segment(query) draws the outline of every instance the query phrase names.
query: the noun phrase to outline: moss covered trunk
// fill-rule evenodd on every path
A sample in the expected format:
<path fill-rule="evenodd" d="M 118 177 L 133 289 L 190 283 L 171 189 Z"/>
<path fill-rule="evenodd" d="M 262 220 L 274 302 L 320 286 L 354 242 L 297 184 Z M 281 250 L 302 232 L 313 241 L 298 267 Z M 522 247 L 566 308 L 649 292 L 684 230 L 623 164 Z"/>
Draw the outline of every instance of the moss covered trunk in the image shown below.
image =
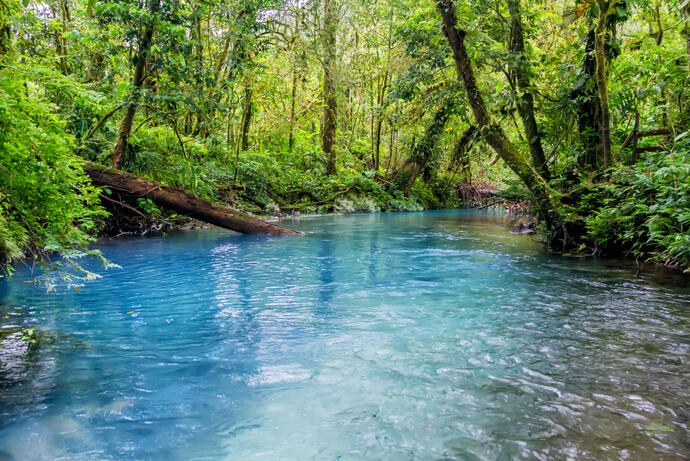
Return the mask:
<path fill-rule="evenodd" d="M 333 0 L 324 0 L 324 12 L 323 45 L 324 52 L 323 63 L 323 91 L 324 113 L 322 137 L 322 147 L 323 151 L 326 156 L 326 165 L 328 174 L 336 174 L 336 154 L 334 148 L 336 134 L 337 106 L 335 82 L 336 64 L 336 44 L 337 18 L 336 7 Z"/>
<path fill-rule="evenodd" d="M 606 23 L 610 2 L 606 1 L 597 0 L 599 11 L 598 22 L 595 31 L 595 46 L 596 76 L 597 86 L 601 109 L 600 132 L 600 149 L 601 163 L 604 168 L 608 168 L 612 164 L 611 151 L 610 126 L 610 111 L 608 97 L 605 46 L 607 33 L 606 32 Z"/>
<path fill-rule="evenodd" d="M 397 175 L 393 183 L 395 188 L 403 191 L 404 195 L 408 196 L 413 185 L 419 175 L 423 172 L 437 147 L 437 146 L 449 117 L 450 110 L 447 104 L 443 104 L 437 110 L 424 135 L 414 146 L 411 154 Z"/>
<path fill-rule="evenodd" d="M 146 25 L 146 26 L 140 42 L 134 74 L 132 81 L 132 91 L 130 95 L 126 111 L 121 123 L 116 144 L 113 152 L 112 161 L 113 168 L 120 168 L 122 164 L 123 159 L 127 146 L 137 108 L 141 94 L 141 89 L 146 77 L 145 73 L 147 60 L 150 52 L 154 29 L 153 21 Z M 149 12 L 152 16 L 156 14 L 160 8 L 160 0 L 150 0 L 148 6 Z"/>
<path fill-rule="evenodd" d="M 529 77 L 529 61 L 525 55 L 524 38 L 519 0 L 509 0 L 508 5 L 511 21 L 510 51 L 515 55 L 512 61 L 512 71 L 520 94 L 517 105 L 519 114 L 523 122 L 526 138 L 528 142 L 533 166 L 547 181 L 550 176 L 535 115 L 534 100 L 531 83 Z"/>
<path fill-rule="evenodd" d="M 219 205 L 211 203 L 180 190 L 164 185 L 164 184 L 90 162 L 84 162 L 84 172 L 89 175 L 93 184 L 97 186 L 103 186 L 134 197 L 146 197 L 157 205 L 171 210 L 183 215 L 238 232 L 248 234 L 297 235 L 299 232 L 283 228 L 260 220 L 235 210 Z"/>
<path fill-rule="evenodd" d="M 481 133 L 488 143 L 506 163 L 522 180 L 532 193 L 541 216 L 550 228 L 558 228 L 562 223 L 562 218 L 558 210 L 557 203 L 546 181 L 517 149 L 507 137 L 500 126 L 491 116 L 486 107 L 476 81 L 473 68 L 464 43 L 466 32 L 458 27 L 454 7 L 452 0 L 437 0 L 437 6 L 442 16 L 445 34 L 452 50 L 454 60 L 458 74 L 464 84 L 468 100 Z"/>

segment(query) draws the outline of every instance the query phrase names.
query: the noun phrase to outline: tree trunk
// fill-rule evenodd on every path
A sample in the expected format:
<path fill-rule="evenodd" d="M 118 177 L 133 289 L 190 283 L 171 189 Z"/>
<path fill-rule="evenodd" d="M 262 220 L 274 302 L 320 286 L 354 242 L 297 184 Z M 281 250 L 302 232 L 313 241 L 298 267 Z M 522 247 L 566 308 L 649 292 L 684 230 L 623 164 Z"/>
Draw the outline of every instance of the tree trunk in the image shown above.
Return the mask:
<path fill-rule="evenodd" d="M 292 39 L 292 43 L 293 51 L 292 49 L 293 71 L 292 79 L 291 100 L 291 105 L 289 129 L 289 138 L 288 142 L 289 150 L 292 151 L 294 147 L 294 132 L 296 109 L 296 104 L 298 80 L 299 74 L 298 75 L 297 55 L 294 43 L 299 35 L 300 27 L 300 19 L 299 15 L 296 15 L 295 20 L 295 25 Z"/>
<path fill-rule="evenodd" d="M 373 170 L 378 171 L 380 163 L 380 153 L 381 139 L 382 129 L 383 117 L 381 113 L 379 113 L 378 118 L 376 123 L 375 140 L 375 152 L 373 160 Z"/>
<path fill-rule="evenodd" d="M 11 7 L 0 1 L 0 69 L 4 68 L 6 65 L 4 58 L 10 51 L 12 43 L 12 29 L 9 14 L 11 10 Z"/>
<path fill-rule="evenodd" d="M 560 226 L 563 221 L 558 209 L 556 200 L 553 196 L 547 183 L 522 155 L 518 151 L 504 133 L 500 125 L 489 114 L 477 85 L 472 66 L 464 42 L 466 31 L 457 27 L 457 23 L 454 6 L 452 0 L 437 0 L 437 6 L 442 16 L 445 34 L 452 50 L 457 72 L 464 84 L 468 100 L 481 133 L 488 143 L 506 163 L 522 180 L 532 193 L 541 216 L 546 222 L 548 227 L 554 229 Z"/>
<path fill-rule="evenodd" d="M 123 157 L 127 146 L 138 104 L 141 94 L 141 88 L 145 79 L 145 74 L 146 64 L 151 46 L 154 29 L 153 22 L 146 25 L 139 47 L 138 55 L 132 82 L 133 88 L 127 109 L 121 123 L 116 144 L 113 152 L 112 165 L 115 168 L 119 168 L 122 164 Z M 160 0 L 150 0 L 149 5 L 149 12 L 152 16 L 156 14 L 160 7 Z"/>
<path fill-rule="evenodd" d="M 670 121 L 668 111 L 668 101 L 666 93 L 666 83 L 662 75 L 659 82 L 660 94 L 660 99 L 659 104 L 662 109 L 662 120 L 661 127 L 664 128 L 670 126 Z M 661 47 L 664 35 L 663 31 L 663 27 L 660 9 L 660 2 L 655 3 L 655 19 L 657 24 L 656 41 L 657 47 Z M 659 65 L 659 70 L 663 69 L 663 56 L 659 51 L 657 54 L 657 58 Z"/>
<path fill-rule="evenodd" d="M 296 111 L 297 83 L 298 74 L 296 68 L 293 72 L 292 88 L 291 93 L 291 109 L 290 116 L 289 133 L 289 137 L 288 142 L 289 150 L 292 151 L 294 147 L 294 131 Z"/>
<path fill-rule="evenodd" d="M 599 16 L 597 25 L 595 31 L 595 49 L 596 71 L 596 78 L 601 108 L 601 140 L 600 154 L 604 169 L 612 165 L 611 152 L 610 127 L 610 113 L 608 97 L 606 61 L 605 51 L 606 35 L 606 23 L 610 2 L 608 1 L 597 0 L 599 11 Z"/>
<path fill-rule="evenodd" d="M 323 151 L 326 156 L 326 166 L 328 174 L 336 174 L 336 155 L 334 149 L 337 125 L 337 105 L 335 84 L 334 82 L 336 70 L 336 48 L 337 14 L 335 9 L 334 0 L 324 0 L 324 15 L 323 44 L 324 48 L 323 69 L 323 90 L 324 116 L 322 136 L 322 147 Z"/>
<path fill-rule="evenodd" d="M 525 129 L 525 134 L 530 149 L 532 164 L 544 179 L 548 180 L 550 176 L 535 115 L 533 94 L 529 78 L 529 61 L 525 55 L 524 38 L 519 0 L 508 0 L 508 6 L 511 18 L 511 24 L 510 51 L 516 55 L 512 70 L 520 93 L 517 107 Z"/>
<path fill-rule="evenodd" d="M 601 131 L 600 127 L 601 115 L 600 103 L 596 86 L 596 61 L 594 55 L 595 32 L 592 28 L 587 35 L 582 70 L 586 80 L 571 92 L 571 97 L 577 104 L 578 130 L 581 142 L 585 149 L 585 154 L 580 159 L 580 165 L 586 167 L 596 166 L 600 145 Z"/>
<path fill-rule="evenodd" d="M 684 20 L 684 31 L 686 42 L 686 47 L 688 63 L 688 74 L 690 77 L 690 1 L 682 11 L 682 16 Z M 685 103 L 683 113 L 684 123 L 690 123 L 690 98 L 687 96 L 685 96 Z"/>
<path fill-rule="evenodd" d="M 437 147 L 438 142 L 443 133 L 444 128 L 449 118 L 449 108 L 447 103 L 440 106 L 435 114 L 424 135 L 414 146 L 411 154 L 401 169 L 397 174 L 393 184 L 395 188 L 402 190 L 405 196 L 408 196 L 413 185 L 419 175 L 423 172 Z"/>
<path fill-rule="evenodd" d="M 111 168 L 90 162 L 84 162 L 84 172 L 90 176 L 93 185 L 107 187 L 122 193 L 138 197 L 146 197 L 157 205 L 187 216 L 234 231 L 247 234 L 294 235 L 300 234 L 299 232 L 283 228 L 260 220 L 235 210 L 208 202 L 185 192 L 148 179 L 143 178 Z"/>
<path fill-rule="evenodd" d="M 8 25 L 0 25 L 0 58 L 8 54 L 10 50 L 11 44 L 11 27 Z M 4 66 L 4 63 L 0 62 L 0 66 Z"/>
<path fill-rule="evenodd" d="M 207 98 L 210 100 L 214 100 L 217 87 L 223 73 L 233 36 L 233 33 L 228 32 L 223 43 L 223 47 L 220 52 L 215 63 L 213 79 L 213 83 L 209 89 Z M 237 20 L 241 19 L 246 13 L 246 10 L 241 10 L 237 17 Z"/>
<path fill-rule="evenodd" d="M 393 155 L 394 144 L 395 134 L 395 130 L 391 123 L 390 128 L 388 152 L 388 156 L 386 170 L 386 176 L 390 170 L 390 167 Z"/>
<path fill-rule="evenodd" d="M 63 38 L 63 34 L 65 31 L 64 13 L 62 7 L 62 1 L 59 1 L 57 6 L 61 10 L 59 15 L 56 6 L 52 3 L 50 3 L 50 9 L 54 20 L 62 19 L 62 26 L 58 29 L 54 29 L 55 52 L 58 58 L 60 71 L 63 75 L 67 75 L 67 66 L 65 44 Z"/>
<path fill-rule="evenodd" d="M 686 38 L 686 47 L 688 58 L 688 73 L 690 76 L 690 2 L 685 7 L 683 13 L 685 24 L 684 30 Z"/>
<path fill-rule="evenodd" d="M 455 163 L 457 169 L 461 169 L 462 177 L 463 182 L 468 185 L 472 183 L 470 154 L 473 143 L 476 138 L 477 128 L 474 124 L 470 126 L 457 141 L 454 148 L 451 164 Z"/>
<path fill-rule="evenodd" d="M 241 150 L 246 152 L 249 148 L 249 134 L 251 125 L 251 121 L 253 113 L 253 89 L 250 82 L 245 89 L 245 99 L 242 117 L 241 136 Z"/>
<path fill-rule="evenodd" d="M 379 89 L 377 97 L 378 113 L 378 118 L 376 128 L 374 170 L 378 171 L 380 164 L 380 156 L 381 136 L 384 112 L 384 104 L 386 97 L 386 92 L 389 85 L 391 53 L 392 48 L 393 26 L 392 18 L 390 21 L 387 39 L 387 46 L 386 67 L 384 72 L 383 81 Z M 393 11 L 391 8 L 391 16 Z"/>

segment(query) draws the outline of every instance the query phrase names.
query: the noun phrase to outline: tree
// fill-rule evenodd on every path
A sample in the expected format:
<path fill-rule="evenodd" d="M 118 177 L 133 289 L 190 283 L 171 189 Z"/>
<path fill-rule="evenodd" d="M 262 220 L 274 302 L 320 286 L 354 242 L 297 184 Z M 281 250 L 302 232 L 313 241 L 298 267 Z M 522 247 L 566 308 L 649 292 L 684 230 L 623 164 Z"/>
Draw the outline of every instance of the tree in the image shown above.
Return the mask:
<path fill-rule="evenodd" d="M 542 216 L 549 227 L 556 229 L 562 224 L 562 218 L 558 210 L 558 203 L 548 185 L 535 169 L 518 151 L 512 142 L 508 139 L 500 125 L 495 121 L 488 111 L 478 87 L 471 61 L 467 53 L 465 43 L 466 31 L 457 27 L 455 8 L 452 0 L 437 0 L 437 6 L 442 16 L 444 31 L 453 53 L 453 57 L 458 75 L 463 82 L 469 103 L 480 131 L 488 143 L 506 163 L 522 180 L 533 194 Z"/>
<path fill-rule="evenodd" d="M 145 73 L 147 62 L 150 56 L 151 47 L 154 31 L 155 17 L 160 8 L 160 0 L 149 0 L 148 7 L 149 19 L 145 25 L 141 36 L 139 40 L 139 44 L 132 82 L 132 91 L 130 95 L 125 113 L 121 122 L 116 144 L 112 156 L 112 166 L 115 168 L 120 168 L 122 164 L 124 154 L 127 148 L 128 143 L 141 94 L 142 86 L 146 78 Z"/>
<path fill-rule="evenodd" d="M 682 10 L 684 22 L 684 31 L 686 42 L 686 48 L 688 59 L 688 73 L 690 76 L 690 0 L 684 0 L 682 4 Z"/>
<path fill-rule="evenodd" d="M 597 0 L 598 10 L 598 20 L 595 32 L 595 43 L 596 79 L 601 110 L 601 120 L 600 124 L 601 136 L 600 140 L 601 144 L 601 156 L 603 163 L 603 167 L 607 168 L 612 165 L 611 148 L 610 119 L 610 110 L 608 96 L 608 81 L 605 50 L 605 44 L 607 37 L 607 32 L 606 28 L 610 5 L 610 1 Z"/>
<path fill-rule="evenodd" d="M 324 23 L 322 32 L 323 60 L 323 101 L 324 109 L 322 135 L 322 148 L 326 158 L 326 167 L 328 174 L 336 174 L 336 155 L 334 147 L 337 127 L 337 99 L 335 83 L 337 60 L 336 38 L 338 22 L 338 18 L 335 0 L 323 0 Z"/>
<path fill-rule="evenodd" d="M 452 102 L 448 99 L 441 104 L 436 111 L 425 132 L 421 139 L 414 146 L 410 156 L 397 174 L 394 184 L 396 188 L 402 190 L 405 195 L 409 195 L 410 191 L 416 180 L 426 167 L 437 149 L 437 145 L 452 111 Z"/>
<path fill-rule="evenodd" d="M 508 6 L 511 21 L 510 30 L 509 49 L 515 55 L 511 60 L 513 77 L 520 93 L 517 108 L 524 125 L 525 133 L 531 154 L 532 164 L 544 179 L 548 180 L 550 176 L 535 115 L 534 100 L 529 75 L 529 60 L 525 53 L 524 38 L 519 0 L 508 0 Z"/>

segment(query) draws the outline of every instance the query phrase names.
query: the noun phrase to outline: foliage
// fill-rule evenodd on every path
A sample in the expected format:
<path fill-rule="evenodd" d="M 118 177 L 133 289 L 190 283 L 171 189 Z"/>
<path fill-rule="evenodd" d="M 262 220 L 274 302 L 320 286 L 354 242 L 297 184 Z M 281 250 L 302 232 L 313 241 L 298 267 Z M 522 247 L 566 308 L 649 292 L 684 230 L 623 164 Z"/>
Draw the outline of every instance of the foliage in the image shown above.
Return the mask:
<path fill-rule="evenodd" d="M 602 205 L 586 218 L 588 234 L 596 245 L 611 252 L 624 252 L 640 258 L 686 267 L 690 266 L 690 149 L 671 155 L 663 155 L 659 158 L 652 157 L 632 168 L 620 168 L 613 172 L 611 183 L 598 189 L 596 200 Z M 583 199 L 590 202 L 594 199 L 590 194 Z M 582 207 L 591 207 L 591 203 L 583 203 Z"/>
<path fill-rule="evenodd" d="M 99 190 L 91 186 L 83 173 L 79 159 L 73 155 L 73 136 L 65 132 L 65 123 L 59 119 L 52 106 L 36 83 L 37 78 L 47 88 L 69 95 L 74 99 L 92 97 L 88 92 L 77 92 L 78 88 L 49 70 L 24 67 L 13 61 L 11 66 L 0 67 L 0 265 L 5 267 L 14 260 L 29 256 L 43 257 L 50 252 L 56 252 L 70 260 L 93 252 L 86 249 L 98 229 L 98 221 L 104 215 L 98 199 Z M 83 276 L 91 276 L 87 271 L 81 271 Z"/>
<path fill-rule="evenodd" d="M 0 263 L 54 251 L 69 258 L 83 254 L 92 238 L 107 227 L 97 194 L 81 172 L 78 156 L 108 165 L 129 107 L 135 109 L 121 167 L 126 170 L 253 213 L 413 211 L 463 205 L 461 192 L 489 182 L 506 199 L 521 201 L 529 197 L 529 190 L 480 137 L 457 157 L 454 146 L 475 119 L 464 88 L 459 87 L 452 52 L 444 35 L 435 2 L 338 0 L 334 82 L 338 109 L 335 143 L 337 174 L 328 174 L 321 141 L 324 103 L 323 65 L 324 11 L 322 1 L 240 0 L 203 1 L 65 0 L 42 3 L 0 0 Z M 597 83 L 592 73 L 592 32 L 599 13 L 595 0 L 520 2 L 525 55 L 513 53 L 508 2 L 453 1 L 484 103 L 509 140 L 528 159 L 531 141 L 517 109 L 522 96 L 514 71 L 516 62 L 527 64 L 536 122 L 551 173 L 550 189 L 559 204 L 571 245 L 683 265 L 688 265 L 687 141 L 680 134 L 690 126 L 687 2 L 611 1 L 606 24 L 606 52 L 614 168 L 605 170 L 590 158 L 598 138 Z M 673 154 L 639 156 L 623 146 L 639 113 L 639 131 L 666 128 L 673 135 L 640 139 L 639 148 L 661 147 Z M 144 198 L 127 202 L 151 220 L 180 221 Z M 146 59 L 142 89 L 135 90 L 134 75 L 140 59 Z M 153 30 L 149 51 L 139 50 L 145 29 Z M 446 108 L 448 116 L 429 133 L 440 108 Z M 404 182 L 400 171 L 419 173 L 415 181 Z"/>

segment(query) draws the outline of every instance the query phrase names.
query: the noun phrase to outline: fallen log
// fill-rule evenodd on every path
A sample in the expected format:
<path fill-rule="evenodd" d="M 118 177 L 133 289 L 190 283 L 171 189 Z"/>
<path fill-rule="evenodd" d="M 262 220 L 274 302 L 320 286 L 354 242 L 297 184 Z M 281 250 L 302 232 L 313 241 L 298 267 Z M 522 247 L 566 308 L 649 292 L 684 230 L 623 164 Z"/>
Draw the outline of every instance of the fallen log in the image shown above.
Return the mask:
<path fill-rule="evenodd" d="M 297 235 L 301 232 L 280 227 L 263 221 L 243 213 L 220 205 L 216 205 L 175 188 L 167 186 L 161 183 L 91 162 L 85 161 L 83 165 L 84 171 L 90 177 L 93 184 L 97 186 L 103 186 L 132 196 L 148 198 L 157 205 L 171 210 L 177 213 L 244 234 Z"/>

